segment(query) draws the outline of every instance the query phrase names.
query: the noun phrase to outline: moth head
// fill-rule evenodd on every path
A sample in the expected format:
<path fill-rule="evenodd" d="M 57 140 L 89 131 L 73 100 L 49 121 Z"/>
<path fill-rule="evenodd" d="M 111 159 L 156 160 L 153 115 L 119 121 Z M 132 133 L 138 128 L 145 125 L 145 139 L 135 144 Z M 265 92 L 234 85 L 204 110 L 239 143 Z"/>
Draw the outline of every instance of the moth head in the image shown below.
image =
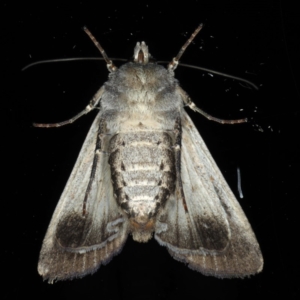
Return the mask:
<path fill-rule="evenodd" d="M 135 63 L 146 64 L 149 62 L 149 59 L 151 56 L 148 50 L 148 46 L 146 45 L 144 41 L 142 42 L 137 42 L 137 43 L 134 49 L 134 57 L 133 55 L 134 61 Z"/>

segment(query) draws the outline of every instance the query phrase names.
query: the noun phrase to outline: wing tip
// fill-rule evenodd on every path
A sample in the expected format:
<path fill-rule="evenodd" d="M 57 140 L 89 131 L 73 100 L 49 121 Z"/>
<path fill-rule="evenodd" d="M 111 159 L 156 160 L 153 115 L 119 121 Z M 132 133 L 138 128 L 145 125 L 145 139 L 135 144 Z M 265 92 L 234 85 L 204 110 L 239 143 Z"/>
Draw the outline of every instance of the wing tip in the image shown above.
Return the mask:
<path fill-rule="evenodd" d="M 168 251 L 173 258 L 178 261 L 186 264 L 189 268 L 193 270 L 201 273 L 206 276 L 211 276 L 216 277 L 221 279 L 240 278 L 248 278 L 261 272 L 262 272 L 264 263 L 263 258 L 261 252 L 253 254 L 243 260 L 231 262 L 231 264 L 225 263 L 226 259 L 225 258 L 222 265 L 220 262 L 220 257 L 217 265 L 216 261 L 216 257 L 212 255 L 203 256 L 199 255 L 188 255 L 176 253 L 168 248 Z"/>
<path fill-rule="evenodd" d="M 42 277 L 44 281 L 48 281 L 50 285 L 58 281 L 71 280 L 83 277 L 90 274 L 94 274 L 101 266 L 107 264 L 117 255 L 121 252 L 127 239 L 127 234 L 119 240 L 114 240 L 114 243 L 109 243 L 104 247 L 100 249 L 95 249 L 89 252 L 84 253 L 64 252 L 53 249 L 48 255 L 44 255 L 41 253 L 38 265 L 38 272 Z M 52 257 L 57 258 L 57 260 L 51 259 Z"/>

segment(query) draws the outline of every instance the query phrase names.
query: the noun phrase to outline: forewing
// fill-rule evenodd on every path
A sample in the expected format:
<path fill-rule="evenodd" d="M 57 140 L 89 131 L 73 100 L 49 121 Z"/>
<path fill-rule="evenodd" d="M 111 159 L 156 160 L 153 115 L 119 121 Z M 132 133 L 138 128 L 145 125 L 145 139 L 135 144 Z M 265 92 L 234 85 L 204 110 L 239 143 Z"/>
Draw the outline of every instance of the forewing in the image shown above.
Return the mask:
<path fill-rule="evenodd" d="M 202 139 L 188 115 L 183 111 L 182 121 L 181 177 L 188 211 L 186 212 L 181 199 L 176 199 L 176 194 L 168 200 L 167 204 L 158 222 L 155 238 L 163 245 L 167 247 L 171 255 L 176 259 L 187 263 L 189 267 L 205 274 L 223 278 L 230 277 L 242 277 L 262 271 L 263 261 L 259 246 L 249 223 L 236 199 L 214 161 Z"/>
<path fill-rule="evenodd" d="M 39 260 L 38 270 L 41 275 L 50 282 L 54 280 L 61 280 L 76 277 L 81 277 L 87 274 L 95 272 L 101 264 L 105 264 L 115 255 L 120 251 L 127 238 L 128 232 L 128 226 L 127 221 L 120 212 L 113 195 L 110 170 L 108 163 L 108 157 L 106 153 L 101 153 L 99 159 L 94 180 L 87 201 L 86 212 L 83 216 L 83 203 L 88 183 L 90 179 L 96 144 L 101 115 L 99 112 L 89 132 L 81 150 L 79 156 L 69 179 L 56 208 L 44 240 Z"/>

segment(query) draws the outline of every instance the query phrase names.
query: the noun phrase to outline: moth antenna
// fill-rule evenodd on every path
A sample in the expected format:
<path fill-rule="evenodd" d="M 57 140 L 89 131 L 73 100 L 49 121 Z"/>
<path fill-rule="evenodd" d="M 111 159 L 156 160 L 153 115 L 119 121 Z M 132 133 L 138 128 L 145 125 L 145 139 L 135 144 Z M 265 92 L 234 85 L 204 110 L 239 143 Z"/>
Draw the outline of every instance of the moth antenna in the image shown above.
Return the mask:
<path fill-rule="evenodd" d="M 179 60 L 185 51 L 186 49 L 190 44 L 203 27 L 203 24 L 200 24 L 196 29 L 191 36 L 182 47 L 176 57 L 175 56 L 169 64 L 168 67 L 169 70 L 175 70 L 178 64 Z"/>
<path fill-rule="evenodd" d="M 187 64 L 179 63 L 179 66 L 187 67 L 191 68 L 205 71 L 211 73 L 221 76 L 229 78 L 243 82 L 248 84 L 254 88 L 254 89 L 259 90 L 258 86 L 254 83 L 250 81 L 240 77 L 232 75 L 218 71 L 217 71 L 210 69 L 202 67 L 191 65 Z"/>
<path fill-rule="evenodd" d="M 241 77 L 236 76 L 232 75 L 222 72 L 207 68 L 193 65 L 178 62 L 178 66 L 181 67 L 193 68 L 194 69 L 200 70 L 211 73 L 221 76 L 229 78 L 243 82 L 248 84 L 254 88 L 254 89 L 259 90 L 259 87 L 254 83 Z M 159 64 L 166 63 L 170 63 L 167 61 L 158 61 L 155 63 Z"/>
<path fill-rule="evenodd" d="M 109 72 L 113 72 L 117 70 L 117 67 L 113 64 L 112 60 L 109 59 L 105 51 L 100 44 L 92 34 L 87 27 L 83 27 L 83 29 L 87 34 L 93 42 L 100 52 L 107 64 L 107 69 L 108 67 Z"/>
<path fill-rule="evenodd" d="M 59 59 L 43 60 L 35 62 L 32 63 L 27 65 L 23 68 L 22 67 L 21 71 L 24 71 L 30 68 L 31 67 L 41 64 L 53 63 L 62 62 L 79 61 L 83 61 L 104 60 L 104 58 L 98 57 L 76 57 L 74 58 L 67 58 Z M 121 61 L 127 62 L 128 60 L 127 59 L 119 58 L 112 58 L 112 60 Z"/>
<path fill-rule="evenodd" d="M 178 66 L 196 69 L 212 73 L 221 76 L 244 82 L 248 84 L 254 88 L 254 89 L 259 90 L 258 86 L 254 83 L 241 77 L 236 76 L 225 73 L 207 68 L 192 65 L 179 62 L 178 61 Z M 48 60 L 43 60 L 31 63 L 22 68 L 21 71 L 24 71 L 28 69 L 37 65 L 51 63 L 67 62 L 74 61 L 83 61 L 104 60 L 104 58 L 98 57 L 75 57 L 73 58 L 54 59 Z M 111 60 L 118 61 L 123 61 L 127 63 L 128 59 L 120 58 L 111 58 Z M 163 63 L 169 63 L 169 61 L 157 61 L 158 64 Z"/>

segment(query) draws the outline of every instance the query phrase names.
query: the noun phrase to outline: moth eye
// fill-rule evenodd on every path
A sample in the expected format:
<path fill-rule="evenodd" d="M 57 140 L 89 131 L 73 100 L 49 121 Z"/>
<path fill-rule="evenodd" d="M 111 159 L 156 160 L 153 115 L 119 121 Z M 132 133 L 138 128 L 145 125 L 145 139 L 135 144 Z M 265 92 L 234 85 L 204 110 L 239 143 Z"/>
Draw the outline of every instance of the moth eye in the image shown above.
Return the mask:
<path fill-rule="evenodd" d="M 125 167 L 123 161 L 121 164 L 121 170 L 124 171 L 125 171 Z"/>
<path fill-rule="evenodd" d="M 158 184 L 156 185 L 161 186 L 162 184 L 162 180 L 159 180 Z"/>
<path fill-rule="evenodd" d="M 124 141 L 120 144 L 123 146 L 125 146 L 126 145 Z"/>
<path fill-rule="evenodd" d="M 163 170 L 164 168 L 164 163 L 162 161 L 160 165 L 160 170 Z"/>
<path fill-rule="evenodd" d="M 161 143 L 160 139 L 157 143 L 157 145 L 160 145 Z"/>
<path fill-rule="evenodd" d="M 159 196 L 157 194 L 154 199 L 154 200 L 158 200 L 159 198 Z"/>

